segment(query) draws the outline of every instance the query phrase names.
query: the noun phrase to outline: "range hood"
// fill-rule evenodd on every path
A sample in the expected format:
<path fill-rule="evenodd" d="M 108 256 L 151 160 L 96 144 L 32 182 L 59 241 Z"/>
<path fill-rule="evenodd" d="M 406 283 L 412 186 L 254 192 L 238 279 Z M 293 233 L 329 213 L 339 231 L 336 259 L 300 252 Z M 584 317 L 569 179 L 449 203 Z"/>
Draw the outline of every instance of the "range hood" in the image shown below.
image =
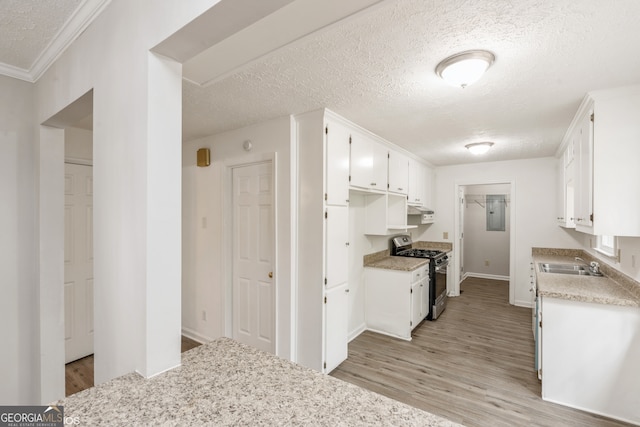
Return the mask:
<path fill-rule="evenodd" d="M 419 215 L 428 214 L 433 215 L 434 213 L 433 209 L 425 208 L 426 207 L 408 205 L 407 208 L 407 214 L 410 215 Z"/>

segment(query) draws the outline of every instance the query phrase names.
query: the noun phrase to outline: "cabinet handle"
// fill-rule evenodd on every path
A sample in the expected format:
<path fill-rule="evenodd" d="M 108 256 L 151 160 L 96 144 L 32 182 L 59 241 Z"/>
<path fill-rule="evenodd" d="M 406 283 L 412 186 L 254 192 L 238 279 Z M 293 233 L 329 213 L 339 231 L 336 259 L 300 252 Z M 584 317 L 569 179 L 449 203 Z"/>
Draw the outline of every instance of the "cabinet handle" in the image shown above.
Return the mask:
<path fill-rule="evenodd" d="M 351 243 L 347 242 L 346 241 L 345 246 L 349 246 L 350 244 Z"/>
<path fill-rule="evenodd" d="M 345 289 L 345 293 L 349 293 L 349 289 Z"/>
<path fill-rule="evenodd" d="M 398 188 L 398 191 L 402 191 L 404 189 L 402 188 Z"/>
<path fill-rule="evenodd" d="M 376 186 L 376 183 L 374 182 L 369 184 L 371 185 L 369 186 Z"/>

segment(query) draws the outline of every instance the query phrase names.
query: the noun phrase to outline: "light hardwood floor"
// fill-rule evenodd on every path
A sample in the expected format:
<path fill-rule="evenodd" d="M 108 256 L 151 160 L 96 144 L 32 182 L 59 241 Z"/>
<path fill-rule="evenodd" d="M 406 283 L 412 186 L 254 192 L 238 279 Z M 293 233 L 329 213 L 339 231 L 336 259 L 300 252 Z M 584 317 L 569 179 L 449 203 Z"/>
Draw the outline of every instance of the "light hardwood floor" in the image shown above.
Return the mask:
<path fill-rule="evenodd" d="M 70 395 L 94 386 L 94 357 L 92 355 L 86 357 L 67 364 L 65 367 L 65 391 L 66 397 Z M 185 352 L 202 344 L 184 336 L 182 336 L 181 345 L 181 352 Z"/>
<path fill-rule="evenodd" d="M 449 298 L 447 308 L 435 322 L 425 321 L 415 329 L 410 342 L 366 331 L 349 344 L 349 357 L 330 375 L 470 427 L 525 426 L 596 426 L 600 427 L 629 426 L 624 423 L 543 401 L 541 397 L 541 385 L 534 371 L 534 344 L 531 326 L 531 309 L 512 306 L 508 304 L 508 282 L 473 278 L 463 281 L 461 297 Z"/>

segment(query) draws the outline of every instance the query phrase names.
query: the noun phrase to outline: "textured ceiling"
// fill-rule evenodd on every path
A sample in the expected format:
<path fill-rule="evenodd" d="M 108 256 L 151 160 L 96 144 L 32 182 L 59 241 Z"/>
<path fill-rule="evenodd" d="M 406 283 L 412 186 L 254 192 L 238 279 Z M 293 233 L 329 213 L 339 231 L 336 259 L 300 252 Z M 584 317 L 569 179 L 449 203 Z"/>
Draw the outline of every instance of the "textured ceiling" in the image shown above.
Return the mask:
<path fill-rule="evenodd" d="M 556 150 L 583 96 L 590 90 L 640 83 L 640 33 L 637 22 L 640 11 L 640 1 L 560 0 L 399 0 L 387 1 L 355 18 L 280 49 L 225 78 L 203 87 L 185 81 L 183 95 L 184 139 L 188 140 L 286 115 L 326 107 L 437 165 L 551 156 Z M 456 52 L 478 48 L 493 51 L 497 60 L 480 82 L 463 90 L 447 86 L 432 72 L 439 61 Z M 464 149 L 465 143 L 492 140 L 496 144 L 489 153 L 480 157 L 473 156 Z"/>
<path fill-rule="evenodd" d="M 0 0 L 0 74 L 31 82 L 36 81 L 48 68 L 58 56 L 62 53 L 108 4 L 112 0 Z"/>
<path fill-rule="evenodd" d="M 549 156 L 554 154 L 584 94 L 592 90 L 640 83 L 640 33 L 637 22 L 640 15 L 640 1 L 558 0 L 386 0 L 366 11 L 249 62 L 204 87 L 183 81 L 183 134 L 186 141 L 278 117 L 326 107 L 435 164 L 441 165 Z M 109 0 L 0 0 L 0 73 L 3 63 L 17 69 L 28 69 L 51 48 L 51 42 L 69 22 L 82 14 L 84 26 Z M 440 60 L 458 51 L 481 48 L 493 51 L 497 60 L 480 82 L 463 90 L 445 85 L 433 71 Z M 485 140 L 496 142 L 488 154 L 475 158 L 463 148 L 465 144 Z"/>
<path fill-rule="evenodd" d="M 80 4 L 83 0 L 0 0 L 0 25 L 2 37 L 0 37 L 0 61 L 25 70 L 29 69 Z"/>

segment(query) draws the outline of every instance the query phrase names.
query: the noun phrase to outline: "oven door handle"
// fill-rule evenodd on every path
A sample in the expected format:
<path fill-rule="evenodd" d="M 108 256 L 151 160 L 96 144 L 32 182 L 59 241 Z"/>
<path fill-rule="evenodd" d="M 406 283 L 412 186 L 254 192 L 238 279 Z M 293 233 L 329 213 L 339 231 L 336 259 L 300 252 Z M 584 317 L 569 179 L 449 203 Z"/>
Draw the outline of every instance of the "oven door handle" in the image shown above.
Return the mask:
<path fill-rule="evenodd" d="M 443 271 L 447 272 L 446 271 L 449 263 L 447 262 L 446 262 L 436 266 L 435 267 L 434 271 L 437 273 Z"/>

